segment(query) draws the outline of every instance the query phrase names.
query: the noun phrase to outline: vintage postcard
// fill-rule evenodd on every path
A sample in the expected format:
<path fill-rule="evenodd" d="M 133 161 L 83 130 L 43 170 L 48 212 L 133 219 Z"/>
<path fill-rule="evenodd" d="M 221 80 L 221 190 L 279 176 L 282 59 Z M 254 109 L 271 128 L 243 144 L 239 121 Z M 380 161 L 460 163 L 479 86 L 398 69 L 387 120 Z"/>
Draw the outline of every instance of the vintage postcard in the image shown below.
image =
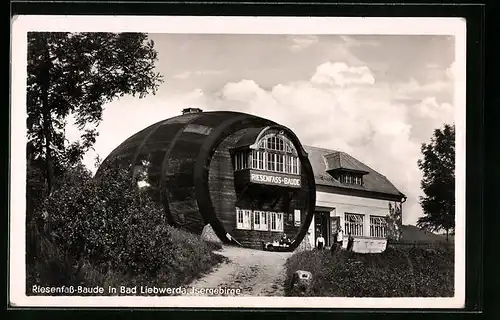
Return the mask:
<path fill-rule="evenodd" d="M 9 294 L 11 306 L 46 307 L 386 308 L 462 308 L 465 301 L 465 20 L 452 18 L 369 18 L 259 17 L 18 16 L 13 19 L 12 66 Z"/>

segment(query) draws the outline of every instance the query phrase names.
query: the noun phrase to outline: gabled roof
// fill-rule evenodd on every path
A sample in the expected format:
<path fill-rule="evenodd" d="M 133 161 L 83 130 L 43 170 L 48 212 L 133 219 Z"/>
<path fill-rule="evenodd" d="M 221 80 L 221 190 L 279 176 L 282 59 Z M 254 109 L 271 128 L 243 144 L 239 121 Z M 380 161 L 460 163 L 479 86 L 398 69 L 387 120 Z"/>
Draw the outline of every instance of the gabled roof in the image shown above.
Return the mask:
<path fill-rule="evenodd" d="M 344 152 L 333 150 L 309 146 L 304 146 L 313 169 L 316 185 L 321 185 L 368 192 L 403 198 L 405 196 L 384 176 L 348 154 Z M 344 184 L 332 177 L 327 171 L 340 167 L 367 172 L 363 178 L 363 185 L 349 184 Z"/>

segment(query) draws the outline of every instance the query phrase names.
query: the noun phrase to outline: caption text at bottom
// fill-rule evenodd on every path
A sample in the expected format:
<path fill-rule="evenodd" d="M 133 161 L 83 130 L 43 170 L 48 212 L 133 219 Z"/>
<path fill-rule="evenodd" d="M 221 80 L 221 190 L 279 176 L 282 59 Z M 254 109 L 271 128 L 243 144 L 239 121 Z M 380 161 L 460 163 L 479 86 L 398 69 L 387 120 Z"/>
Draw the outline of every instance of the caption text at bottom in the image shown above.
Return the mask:
<path fill-rule="evenodd" d="M 112 286 L 105 287 L 99 286 L 92 287 L 80 286 L 47 286 L 33 285 L 32 290 L 32 294 L 61 295 L 182 295 L 229 296 L 236 296 L 241 294 L 241 288 L 216 287 L 214 288 L 192 287 L 174 287 L 140 286 L 120 286 L 116 287 Z"/>

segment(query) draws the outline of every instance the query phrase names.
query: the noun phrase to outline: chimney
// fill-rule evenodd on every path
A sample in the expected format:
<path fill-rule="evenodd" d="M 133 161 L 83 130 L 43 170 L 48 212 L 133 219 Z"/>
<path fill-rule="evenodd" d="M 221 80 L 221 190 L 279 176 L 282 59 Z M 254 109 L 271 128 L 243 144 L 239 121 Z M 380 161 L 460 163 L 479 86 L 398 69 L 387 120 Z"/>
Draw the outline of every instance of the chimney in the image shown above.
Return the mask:
<path fill-rule="evenodd" d="M 203 110 L 199 108 L 189 107 L 188 108 L 184 108 L 182 111 L 182 114 L 196 113 L 203 112 Z"/>

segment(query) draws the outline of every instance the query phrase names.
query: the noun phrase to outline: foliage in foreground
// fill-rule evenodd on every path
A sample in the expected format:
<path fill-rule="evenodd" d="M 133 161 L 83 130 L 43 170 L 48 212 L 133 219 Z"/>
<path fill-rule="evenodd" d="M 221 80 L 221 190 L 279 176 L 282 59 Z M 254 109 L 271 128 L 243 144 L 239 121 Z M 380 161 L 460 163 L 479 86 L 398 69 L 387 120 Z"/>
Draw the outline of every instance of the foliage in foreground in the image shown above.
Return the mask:
<path fill-rule="evenodd" d="M 398 249 L 390 247 L 384 252 L 379 254 L 370 254 L 350 253 L 342 251 L 333 256 L 327 250 L 319 251 L 318 250 L 298 252 L 286 261 L 287 277 L 285 285 L 286 295 L 329 296 L 352 297 L 445 297 L 454 295 L 454 265 L 453 250 L 442 248 L 427 249 L 416 247 L 405 249 Z M 303 270 L 311 272 L 313 276 L 311 289 L 304 293 L 295 292 L 290 287 L 292 276 L 296 270 Z"/>
<path fill-rule="evenodd" d="M 29 32 L 27 36 L 27 94 L 26 98 L 27 114 L 27 159 L 42 170 L 48 192 L 52 191 L 54 179 L 69 165 L 77 163 L 95 142 L 98 135 L 97 128 L 102 119 L 103 108 L 105 104 L 125 95 L 144 97 L 150 93 L 155 93 L 162 82 L 162 76 L 154 71 L 157 55 L 153 41 L 149 40 L 146 33 L 112 33 L 94 32 L 90 33 L 48 32 Z M 74 119 L 75 123 L 81 134 L 79 141 L 68 144 L 65 128 L 70 117 Z"/>
<path fill-rule="evenodd" d="M 46 200 L 37 216 L 43 221 L 43 230 L 37 230 L 35 223 L 28 223 L 30 233 L 27 257 L 27 294 L 31 294 L 31 287 L 35 284 L 46 286 L 76 285 L 91 286 L 128 286 L 141 285 L 173 287 L 188 282 L 198 275 L 211 269 L 213 265 L 221 261 L 221 256 L 212 252 L 216 247 L 212 244 L 205 243 L 200 237 L 168 226 L 162 210 L 148 198 L 146 193 L 133 186 L 126 171 L 114 170 L 103 173 L 99 179 L 92 179 L 90 173 L 81 167 L 77 166 L 69 170 L 61 179 L 59 185 Z"/>

